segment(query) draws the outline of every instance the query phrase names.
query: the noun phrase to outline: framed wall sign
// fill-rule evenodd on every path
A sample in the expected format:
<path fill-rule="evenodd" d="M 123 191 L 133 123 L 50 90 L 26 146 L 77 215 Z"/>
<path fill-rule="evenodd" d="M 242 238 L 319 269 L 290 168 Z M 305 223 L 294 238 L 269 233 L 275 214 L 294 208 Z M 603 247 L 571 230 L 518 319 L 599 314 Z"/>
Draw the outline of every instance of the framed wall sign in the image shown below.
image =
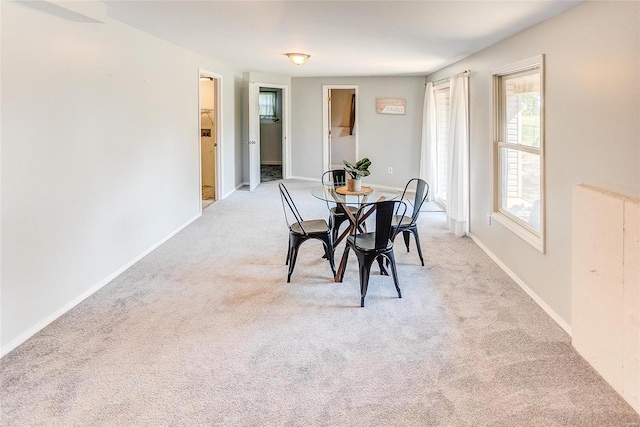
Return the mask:
<path fill-rule="evenodd" d="M 398 98 L 376 98 L 376 112 L 379 114 L 405 114 L 406 99 Z"/>

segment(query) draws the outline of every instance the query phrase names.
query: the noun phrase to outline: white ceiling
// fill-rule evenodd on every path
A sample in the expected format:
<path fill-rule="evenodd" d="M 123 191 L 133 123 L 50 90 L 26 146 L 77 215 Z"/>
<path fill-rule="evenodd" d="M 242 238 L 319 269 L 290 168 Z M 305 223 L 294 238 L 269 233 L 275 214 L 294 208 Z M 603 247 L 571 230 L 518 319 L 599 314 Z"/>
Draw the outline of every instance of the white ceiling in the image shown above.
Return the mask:
<path fill-rule="evenodd" d="M 579 1 L 369 1 L 106 1 L 108 16 L 203 55 L 222 61 L 242 71 L 257 71 L 296 76 L 357 76 L 426 75 L 577 5 Z M 283 55 L 288 52 L 300 52 L 312 55 L 309 62 L 301 66 L 294 65 Z"/>

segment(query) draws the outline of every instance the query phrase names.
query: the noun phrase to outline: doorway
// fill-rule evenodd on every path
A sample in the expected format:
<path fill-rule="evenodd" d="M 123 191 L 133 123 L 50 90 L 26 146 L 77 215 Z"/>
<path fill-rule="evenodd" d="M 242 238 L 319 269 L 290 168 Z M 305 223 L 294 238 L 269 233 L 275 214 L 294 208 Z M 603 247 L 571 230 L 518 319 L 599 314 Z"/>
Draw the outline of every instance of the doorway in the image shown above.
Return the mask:
<path fill-rule="evenodd" d="M 247 145 L 248 149 L 249 183 L 249 190 L 253 191 L 262 181 L 287 178 L 291 175 L 290 166 L 290 149 L 287 137 L 289 130 L 288 117 L 290 109 L 288 94 L 288 85 L 248 82 L 248 136 Z M 272 169 L 273 177 L 265 177 L 261 171 Z M 266 142 L 262 140 L 266 138 Z"/>
<path fill-rule="evenodd" d="M 265 182 L 279 180 L 284 177 L 282 155 L 283 151 L 282 142 L 283 138 L 282 119 L 282 89 L 276 88 L 261 87 L 259 93 L 260 115 L 260 169 L 261 167 L 260 181 Z"/>
<path fill-rule="evenodd" d="M 357 86 L 339 85 L 323 85 L 324 94 L 323 119 L 323 170 L 343 169 L 344 165 L 343 159 L 355 164 L 358 157 L 357 104 Z"/>
<path fill-rule="evenodd" d="M 213 75 L 201 71 L 199 78 L 200 140 L 200 168 L 201 174 L 200 178 L 201 188 L 202 210 L 211 205 L 218 197 L 218 159 L 219 155 L 218 150 L 218 141 L 220 136 L 219 127 L 219 79 Z"/>

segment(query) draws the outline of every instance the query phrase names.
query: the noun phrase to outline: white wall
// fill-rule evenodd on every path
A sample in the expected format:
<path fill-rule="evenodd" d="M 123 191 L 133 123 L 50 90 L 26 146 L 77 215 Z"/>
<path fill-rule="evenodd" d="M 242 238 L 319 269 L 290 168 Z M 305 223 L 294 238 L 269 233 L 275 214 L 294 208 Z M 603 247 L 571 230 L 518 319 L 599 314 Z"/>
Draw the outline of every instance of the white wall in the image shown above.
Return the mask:
<path fill-rule="evenodd" d="M 278 165 L 282 164 L 282 125 L 280 121 L 275 123 L 270 119 L 261 120 L 260 129 L 260 160 L 261 164 L 270 165 Z"/>
<path fill-rule="evenodd" d="M 565 325 L 571 325 L 571 245 L 572 189 L 574 184 L 584 183 L 636 197 L 640 194 L 640 2 L 587 2 L 429 76 L 428 81 L 438 80 L 466 69 L 472 70 L 470 81 L 471 195 L 471 230 L 473 235 L 540 298 Z M 546 177 L 547 253 L 542 254 L 497 223 L 487 226 L 486 217 L 491 210 L 492 186 L 492 161 L 491 70 L 538 54 L 545 54 L 546 64 L 546 123 Z"/>
<path fill-rule="evenodd" d="M 1 2 L 2 59 L 1 178 L 2 210 L 1 344 L 4 353 L 41 328 L 158 243 L 200 214 L 198 100 L 198 67 L 223 75 L 223 196 L 233 191 L 237 182 L 240 138 L 236 124 L 239 111 L 239 72 L 110 19 L 102 23 L 73 22 L 16 2 Z"/>
<path fill-rule="evenodd" d="M 424 93 L 424 77 L 351 77 L 333 78 L 292 78 L 292 142 L 293 176 L 319 179 L 323 171 L 322 162 L 322 119 L 323 115 L 322 86 L 333 84 L 358 85 L 358 92 L 356 106 L 358 121 L 356 130 L 359 142 L 359 157 L 369 157 L 372 162 L 370 169 L 371 175 L 365 178 L 367 183 L 403 188 L 408 180 L 418 175 L 421 140 L 422 109 Z M 376 98 L 406 98 L 406 115 L 385 115 L 376 113 L 375 102 Z M 393 176 L 386 173 L 389 166 L 393 167 Z"/>

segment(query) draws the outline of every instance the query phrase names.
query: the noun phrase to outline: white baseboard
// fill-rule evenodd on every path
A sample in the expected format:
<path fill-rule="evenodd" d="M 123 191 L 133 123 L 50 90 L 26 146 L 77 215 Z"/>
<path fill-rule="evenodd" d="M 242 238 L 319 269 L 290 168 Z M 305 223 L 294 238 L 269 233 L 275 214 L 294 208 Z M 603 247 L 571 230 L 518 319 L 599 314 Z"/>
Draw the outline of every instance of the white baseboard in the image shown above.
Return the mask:
<path fill-rule="evenodd" d="M 377 189 L 386 190 L 397 191 L 401 192 L 404 188 L 395 187 L 391 186 L 375 184 L 371 183 L 367 183 L 367 185 Z M 293 179 L 309 181 L 320 182 L 321 180 L 322 179 L 300 176 L 292 176 L 288 179 Z"/>
<path fill-rule="evenodd" d="M 476 244 L 507 274 L 541 307 L 571 338 L 572 334 L 572 327 L 568 324 L 550 307 L 522 280 L 512 271 L 493 253 L 474 235 L 469 235 Z"/>
<path fill-rule="evenodd" d="M 263 165 L 282 165 L 282 161 L 261 161 L 260 164 Z"/>
<path fill-rule="evenodd" d="M 291 176 L 287 179 L 295 179 L 309 181 L 319 182 L 321 181 L 320 178 L 314 178 L 298 176 Z"/>
<path fill-rule="evenodd" d="M 386 190 L 391 191 L 397 191 L 402 192 L 404 189 L 404 187 L 400 188 L 401 187 L 396 187 L 378 184 L 368 184 L 370 183 L 366 184 L 376 189 Z M 410 191 L 407 193 L 411 193 Z M 415 193 L 415 192 L 416 191 L 412 192 Z"/>
<path fill-rule="evenodd" d="M 199 213 L 156 243 L 106 277 L 50 315 L 1 348 L 0 353 L 0 358 L 6 355 L 44 328 L 90 296 L 121 274 L 137 262 L 157 248 L 201 216 L 201 213 Z"/>

